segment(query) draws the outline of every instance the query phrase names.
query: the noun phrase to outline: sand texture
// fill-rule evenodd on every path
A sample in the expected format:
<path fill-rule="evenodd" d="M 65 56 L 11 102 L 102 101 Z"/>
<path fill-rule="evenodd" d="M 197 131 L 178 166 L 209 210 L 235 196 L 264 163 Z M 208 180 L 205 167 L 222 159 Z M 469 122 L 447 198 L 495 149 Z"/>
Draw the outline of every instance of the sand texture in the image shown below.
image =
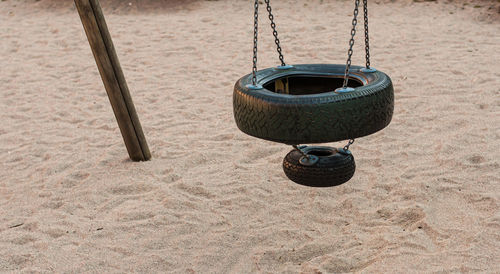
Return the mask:
<path fill-rule="evenodd" d="M 391 76 L 395 89 L 395 113 L 389 128 L 359 140 L 351 147 L 358 167 L 352 180 L 341 186 L 323 189 L 303 187 L 288 180 L 281 170 L 282 160 L 291 147 L 254 138 L 240 132 L 233 121 L 232 96 L 234 82 L 251 71 L 253 1 L 233 0 L 207 1 L 101 1 L 107 22 L 154 159 L 143 163 L 130 162 L 73 1 L 54 0 L 26 1 L 2 0 L 0 8 L 0 272 L 114 273 L 118 272 L 231 273 L 437 273 L 468 272 L 499 273 L 500 260 L 500 26 L 497 2 L 446 3 L 442 1 L 370 1 L 372 65 Z M 273 5 L 286 62 L 292 64 L 323 63 L 345 63 L 352 15 L 353 1 L 319 0 L 282 0 Z M 264 5 L 261 9 L 260 68 L 279 65 Z M 353 64 L 364 65 L 362 29 L 358 28 Z"/>

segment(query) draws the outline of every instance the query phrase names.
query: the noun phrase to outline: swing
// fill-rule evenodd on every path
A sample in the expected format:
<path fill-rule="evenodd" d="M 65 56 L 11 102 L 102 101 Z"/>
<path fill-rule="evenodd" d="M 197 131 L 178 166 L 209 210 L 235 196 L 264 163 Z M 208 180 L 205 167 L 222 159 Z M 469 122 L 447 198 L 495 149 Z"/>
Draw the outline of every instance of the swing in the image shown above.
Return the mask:
<path fill-rule="evenodd" d="M 353 176 L 355 168 L 354 158 L 349 148 L 355 139 L 372 134 L 386 127 L 391 122 L 394 106 L 394 92 L 390 77 L 370 66 L 367 0 L 363 0 L 365 37 L 366 67 L 351 66 L 351 62 L 360 0 L 356 0 L 347 60 L 346 65 L 322 64 L 287 65 L 284 59 L 269 0 L 265 0 L 281 65 L 257 71 L 258 14 L 259 0 L 255 0 L 253 63 L 252 73 L 244 76 L 236 82 L 233 94 L 233 108 L 235 120 L 239 129 L 248 135 L 267 140 L 292 145 L 294 149 L 285 157 L 283 164 L 284 171 L 288 178 L 299 184 L 322 187 L 338 185 L 346 182 Z M 350 140 L 344 148 L 334 148 L 318 146 L 299 146 L 305 143 L 312 144 L 342 141 Z"/>

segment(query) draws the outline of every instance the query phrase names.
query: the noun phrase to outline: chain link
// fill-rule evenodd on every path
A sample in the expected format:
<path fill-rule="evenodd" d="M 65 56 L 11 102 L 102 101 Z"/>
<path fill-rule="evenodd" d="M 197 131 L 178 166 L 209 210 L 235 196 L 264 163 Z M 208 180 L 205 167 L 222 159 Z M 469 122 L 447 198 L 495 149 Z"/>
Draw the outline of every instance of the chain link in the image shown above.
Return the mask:
<path fill-rule="evenodd" d="M 348 143 L 345 147 L 344 145 L 344 150 L 349 150 L 349 147 L 356 141 L 354 139 L 350 139 L 348 142 Z"/>
<path fill-rule="evenodd" d="M 257 73 L 257 65 L 258 37 L 258 16 L 259 0 L 255 0 L 254 9 L 255 7 L 254 14 L 254 39 L 253 56 L 253 60 L 252 79 L 252 83 L 255 87 L 256 86 L 257 82 L 256 71 Z"/>
<path fill-rule="evenodd" d="M 365 41 L 366 61 L 366 68 L 369 69 L 370 69 L 370 56 L 369 37 L 368 18 L 368 6 L 367 4 L 368 0 L 363 0 L 364 8 L 364 21 L 365 37 Z"/>
<path fill-rule="evenodd" d="M 275 43 L 277 47 L 277 53 L 278 51 L 280 61 L 282 66 L 286 66 L 286 64 L 284 61 L 284 57 L 282 53 L 282 49 L 280 45 L 280 41 L 278 37 L 278 33 L 276 29 L 276 25 L 274 21 L 274 17 L 272 13 L 272 9 L 270 4 L 270 0 L 265 0 L 265 2 L 267 6 L 267 10 L 269 14 L 269 18 L 271 23 L 271 27 L 273 31 L 273 34 L 275 38 Z"/>
<path fill-rule="evenodd" d="M 302 156 L 308 159 L 310 159 L 310 155 L 306 154 L 303 150 L 302 152 L 302 149 L 297 146 L 299 145 L 292 145 L 293 148 L 300 152 Z"/>
<path fill-rule="evenodd" d="M 356 32 L 357 18 L 359 11 L 359 1 L 361 0 L 355 0 L 355 4 L 354 15 L 352 22 L 351 39 L 349 43 L 348 57 L 346 65 L 343 87 L 344 88 L 346 88 L 348 83 L 349 70 L 351 65 L 352 54 L 353 54 L 354 39 Z"/>

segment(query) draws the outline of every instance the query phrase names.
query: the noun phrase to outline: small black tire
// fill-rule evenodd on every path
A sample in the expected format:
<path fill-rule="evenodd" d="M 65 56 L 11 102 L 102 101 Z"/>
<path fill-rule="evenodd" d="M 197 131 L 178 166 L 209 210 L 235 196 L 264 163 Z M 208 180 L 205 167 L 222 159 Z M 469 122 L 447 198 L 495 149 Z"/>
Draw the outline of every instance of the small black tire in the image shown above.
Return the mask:
<path fill-rule="evenodd" d="M 353 155 L 349 150 L 337 149 L 331 147 L 315 146 L 310 146 L 300 149 L 305 153 L 309 155 L 313 155 L 320 159 L 312 165 L 305 165 L 301 163 L 302 153 L 295 149 L 289 152 L 284 159 L 283 164 L 283 170 L 287 177 L 294 182 L 305 186 L 316 187 L 326 187 L 337 186 L 347 182 L 352 178 L 355 172 L 355 163 Z"/>
<path fill-rule="evenodd" d="M 394 107 L 394 93 L 391 78 L 381 71 L 371 72 L 364 72 L 362 67 L 352 65 L 350 75 L 352 85 L 357 82 L 362 85 L 355 87 L 353 91 L 341 94 L 334 92 L 312 93 L 303 95 L 283 94 L 270 90 L 269 85 L 278 79 L 289 77 L 307 77 L 311 79 L 337 79 L 342 83 L 346 65 L 312 64 L 314 65 L 294 65 L 292 69 L 284 70 L 273 68 L 258 71 L 256 75 L 258 89 L 248 88 L 252 83 L 252 73 L 243 77 L 235 84 L 233 95 L 233 108 L 235 121 L 239 129 L 249 135 L 266 140 L 288 144 L 301 144 L 326 143 L 358 138 L 372 134 L 386 127 L 392 119 Z"/>

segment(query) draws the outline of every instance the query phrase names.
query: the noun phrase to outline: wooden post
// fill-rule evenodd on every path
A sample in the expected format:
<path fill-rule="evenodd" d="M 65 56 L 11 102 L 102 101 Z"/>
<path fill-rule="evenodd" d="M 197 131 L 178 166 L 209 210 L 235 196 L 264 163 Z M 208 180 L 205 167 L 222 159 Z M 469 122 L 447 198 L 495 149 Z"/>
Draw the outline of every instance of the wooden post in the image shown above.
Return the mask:
<path fill-rule="evenodd" d="M 118 124 L 130 157 L 134 161 L 146 161 L 150 159 L 151 155 L 137 114 L 117 56 L 107 27 L 103 13 L 98 0 L 74 0 L 96 62 Z"/>

